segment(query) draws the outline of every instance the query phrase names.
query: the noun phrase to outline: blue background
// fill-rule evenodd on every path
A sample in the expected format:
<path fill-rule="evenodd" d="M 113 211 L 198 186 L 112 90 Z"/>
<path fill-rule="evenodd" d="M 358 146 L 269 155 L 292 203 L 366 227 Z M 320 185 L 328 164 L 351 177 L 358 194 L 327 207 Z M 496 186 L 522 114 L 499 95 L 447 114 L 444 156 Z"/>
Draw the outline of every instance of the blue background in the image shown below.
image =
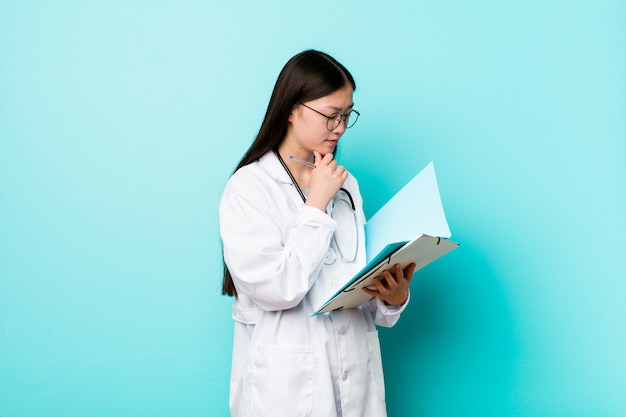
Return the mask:
<path fill-rule="evenodd" d="M 626 265 L 626 3 L 618 0 L 465 1 L 453 0 L 265 2 L 149 1 L 4 1 L 0 3 L 0 413 L 1 417 L 158 416 L 226 416 L 232 333 L 229 298 L 220 296 L 221 264 L 217 207 L 224 183 L 258 130 L 276 77 L 287 59 L 303 49 L 316 48 L 331 53 L 353 72 L 358 85 L 354 103 L 363 116 L 341 142 L 340 159 L 360 180 L 368 217 L 430 161 L 435 161 L 443 202 L 454 237 L 462 248 L 416 274 L 411 304 L 396 328 L 381 330 L 390 417 L 429 416 L 617 417 L 626 415 Z"/>

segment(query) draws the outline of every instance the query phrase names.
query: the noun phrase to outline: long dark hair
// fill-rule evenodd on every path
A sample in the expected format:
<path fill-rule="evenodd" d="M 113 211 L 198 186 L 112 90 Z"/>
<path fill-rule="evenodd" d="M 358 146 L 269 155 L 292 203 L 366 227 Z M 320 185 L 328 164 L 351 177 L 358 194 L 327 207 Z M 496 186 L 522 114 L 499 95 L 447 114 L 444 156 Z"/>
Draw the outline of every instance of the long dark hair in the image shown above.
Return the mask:
<path fill-rule="evenodd" d="M 354 79 L 350 73 L 342 64 L 326 53 L 314 50 L 306 50 L 292 57 L 285 65 L 279 75 L 273 90 L 261 127 L 254 141 L 237 166 L 236 170 L 257 160 L 270 150 L 276 151 L 287 133 L 289 115 L 295 105 L 299 103 L 317 99 L 328 95 L 342 88 L 348 84 L 355 90 L 356 86 Z M 224 262 L 224 274 L 222 286 L 222 294 L 233 296 L 237 294 L 230 272 Z"/>

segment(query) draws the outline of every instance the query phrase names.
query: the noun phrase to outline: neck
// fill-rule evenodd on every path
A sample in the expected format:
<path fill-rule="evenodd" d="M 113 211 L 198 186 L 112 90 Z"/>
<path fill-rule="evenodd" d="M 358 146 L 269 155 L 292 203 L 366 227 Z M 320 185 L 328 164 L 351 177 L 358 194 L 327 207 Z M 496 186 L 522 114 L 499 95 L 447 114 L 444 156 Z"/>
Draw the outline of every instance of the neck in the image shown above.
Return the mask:
<path fill-rule="evenodd" d="M 301 160 L 313 162 L 311 153 L 308 158 L 304 155 L 302 151 L 298 152 L 291 152 L 285 149 L 279 148 L 278 153 L 291 174 L 301 188 L 308 188 L 310 180 L 311 167 L 303 163 L 290 158 L 292 156 Z"/>

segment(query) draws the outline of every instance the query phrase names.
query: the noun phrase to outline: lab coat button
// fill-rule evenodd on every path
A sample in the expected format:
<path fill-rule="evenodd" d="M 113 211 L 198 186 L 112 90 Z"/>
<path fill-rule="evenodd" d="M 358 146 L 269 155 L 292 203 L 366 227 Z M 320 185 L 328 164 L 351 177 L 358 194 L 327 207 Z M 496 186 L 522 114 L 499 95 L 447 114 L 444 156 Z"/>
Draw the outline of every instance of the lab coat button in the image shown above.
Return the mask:
<path fill-rule="evenodd" d="M 347 371 L 345 371 L 342 375 L 342 380 L 345 381 L 347 380 L 349 376 L 349 372 Z"/>
<path fill-rule="evenodd" d="M 341 335 L 345 335 L 347 332 L 347 328 L 344 326 L 343 326 L 338 329 L 338 334 Z"/>
<path fill-rule="evenodd" d="M 333 248 L 329 248 L 327 251 L 324 262 L 326 265 L 330 265 L 334 263 L 335 262 L 337 257 L 336 253 Z"/>

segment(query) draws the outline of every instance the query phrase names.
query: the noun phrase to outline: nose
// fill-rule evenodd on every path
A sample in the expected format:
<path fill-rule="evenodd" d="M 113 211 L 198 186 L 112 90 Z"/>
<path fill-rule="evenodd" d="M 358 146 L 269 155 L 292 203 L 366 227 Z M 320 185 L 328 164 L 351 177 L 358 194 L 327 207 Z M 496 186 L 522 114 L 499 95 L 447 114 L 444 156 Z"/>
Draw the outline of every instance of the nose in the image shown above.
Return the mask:
<path fill-rule="evenodd" d="M 343 119 L 341 119 L 341 120 L 337 126 L 332 131 L 332 133 L 335 133 L 340 135 L 341 136 L 346 130 L 347 129 L 345 120 Z"/>

